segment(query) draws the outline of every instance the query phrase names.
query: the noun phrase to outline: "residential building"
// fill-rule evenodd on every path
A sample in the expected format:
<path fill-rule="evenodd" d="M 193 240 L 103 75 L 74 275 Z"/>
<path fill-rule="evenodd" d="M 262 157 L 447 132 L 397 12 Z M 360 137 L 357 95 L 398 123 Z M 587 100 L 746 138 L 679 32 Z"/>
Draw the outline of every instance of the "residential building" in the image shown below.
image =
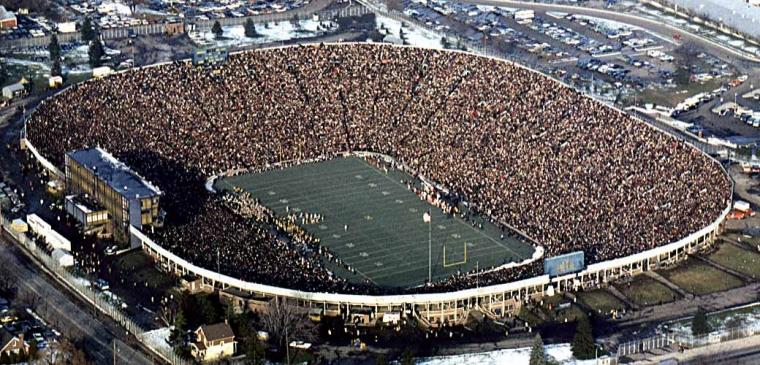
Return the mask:
<path fill-rule="evenodd" d="M 200 327 L 195 331 L 196 341 L 191 344 L 191 353 L 196 360 L 206 362 L 213 361 L 232 356 L 237 350 L 237 341 L 235 341 L 235 336 L 231 328 L 227 322 L 210 325 L 205 325 Z"/>
<path fill-rule="evenodd" d="M 8 29 L 17 27 L 18 23 L 17 24 L 17 19 L 14 13 L 6 9 L 4 6 L 0 5 L 0 29 Z"/>
<path fill-rule="evenodd" d="M 14 336 L 5 330 L 0 330 L 0 354 L 4 353 L 8 356 L 12 355 L 10 354 L 20 355 L 28 353 L 29 348 L 28 344 L 24 342 L 23 334 L 17 335 L 19 336 Z"/>

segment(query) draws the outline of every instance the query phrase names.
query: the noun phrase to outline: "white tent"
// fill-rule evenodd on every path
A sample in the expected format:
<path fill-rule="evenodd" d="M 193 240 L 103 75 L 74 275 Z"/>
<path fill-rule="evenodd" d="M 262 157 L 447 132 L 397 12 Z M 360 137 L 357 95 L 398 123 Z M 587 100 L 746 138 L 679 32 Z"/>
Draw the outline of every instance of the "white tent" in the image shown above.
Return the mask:
<path fill-rule="evenodd" d="M 74 259 L 72 255 L 67 251 L 60 249 L 54 249 L 51 256 L 59 266 L 64 267 L 69 267 L 74 265 Z"/>

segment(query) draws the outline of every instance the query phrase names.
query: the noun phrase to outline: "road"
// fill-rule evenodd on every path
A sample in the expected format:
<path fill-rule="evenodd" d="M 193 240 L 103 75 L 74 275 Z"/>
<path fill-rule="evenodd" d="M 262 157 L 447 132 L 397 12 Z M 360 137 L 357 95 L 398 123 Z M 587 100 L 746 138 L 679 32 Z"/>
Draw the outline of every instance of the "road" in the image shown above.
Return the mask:
<path fill-rule="evenodd" d="M 501 0 L 463 0 L 467 3 L 496 6 L 505 6 L 538 11 L 550 11 L 563 12 L 607 19 L 636 26 L 663 35 L 669 36 L 674 33 L 679 33 L 682 37 L 682 41 L 689 41 L 698 44 L 717 56 L 720 56 L 731 62 L 742 61 L 756 66 L 758 61 L 734 50 L 712 41 L 678 28 L 643 17 L 608 10 L 584 7 L 565 5 L 538 3 L 531 3 L 519 1 Z"/>
<path fill-rule="evenodd" d="M 63 288 L 48 275 L 40 270 L 17 246 L 4 237 L 0 237 L 0 265 L 8 269 L 11 274 L 17 279 L 19 293 L 31 292 L 43 299 L 43 303 L 37 307 L 37 312 L 47 323 L 67 337 L 83 339 L 85 353 L 97 364 L 110 364 L 114 363 L 113 350 L 115 340 L 117 349 L 116 364 L 153 364 L 154 362 L 138 351 L 130 347 L 113 335 L 114 331 L 123 331 L 116 326 L 102 323 L 94 314 L 94 310 L 79 300 L 68 295 Z"/>
<path fill-rule="evenodd" d="M 681 352 L 675 351 L 638 360 L 633 362 L 633 364 L 657 364 L 661 361 L 668 359 L 676 359 L 680 365 L 701 365 L 705 364 L 714 365 L 754 365 L 760 363 L 760 336 L 753 336 L 695 348 Z"/>

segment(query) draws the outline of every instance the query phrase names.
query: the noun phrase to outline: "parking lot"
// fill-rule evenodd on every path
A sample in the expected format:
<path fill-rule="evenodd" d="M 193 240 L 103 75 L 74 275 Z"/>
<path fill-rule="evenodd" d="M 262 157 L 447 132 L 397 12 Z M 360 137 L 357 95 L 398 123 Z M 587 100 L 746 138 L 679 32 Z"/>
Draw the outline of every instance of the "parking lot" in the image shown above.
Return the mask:
<path fill-rule="evenodd" d="M 690 74 L 679 78 L 679 68 L 686 58 L 678 55 L 686 52 L 672 34 L 656 34 L 641 28 L 608 20 L 567 13 L 470 4 L 443 0 L 420 2 L 407 0 L 403 4 L 403 12 L 425 26 L 442 33 L 457 34 L 473 43 L 486 45 L 500 51 L 506 57 L 553 75 L 578 88 L 610 102 L 642 99 L 635 95 L 647 90 L 651 93 L 671 93 L 673 89 L 688 81 Z"/>
<path fill-rule="evenodd" d="M 62 335 L 37 314 L 32 307 L 42 303 L 42 298 L 32 298 L 28 296 L 35 294 L 25 292 L 20 294 L 18 300 L 12 302 L 4 298 L 0 297 L 0 324 L 2 324 L 0 331 L 4 331 L 14 337 L 18 337 L 22 334 L 24 339 L 30 346 L 34 346 L 39 350 L 45 349 L 51 344 L 57 342 Z"/>

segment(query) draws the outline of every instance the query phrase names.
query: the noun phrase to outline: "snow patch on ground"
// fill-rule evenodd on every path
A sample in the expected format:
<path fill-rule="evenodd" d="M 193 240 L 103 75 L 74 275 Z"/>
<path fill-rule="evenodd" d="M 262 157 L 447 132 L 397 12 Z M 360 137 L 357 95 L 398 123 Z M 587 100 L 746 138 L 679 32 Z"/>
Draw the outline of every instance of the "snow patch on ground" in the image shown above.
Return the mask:
<path fill-rule="evenodd" d="M 141 335 L 142 340 L 146 343 L 149 347 L 158 349 L 160 348 L 166 351 L 159 351 L 165 353 L 170 353 L 173 351 L 171 347 L 168 342 L 171 332 L 171 327 L 165 327 L 146 332 Z"/>
<path fill-rule="evenodd" d="M 669 38 L 659 34 L 637 26 L 608 19 L 598 18 L 590 16 L 580 15 L 574 15 L 580 19 L 591 20 L 610 29 L 626 29 L 638 31 L 647 33 L 659 39 L 667 42 L 672 44 L 676 44 L 673 40 Z"/>
<path fill-rule="evenodd" d="M 253 38 L 246 37 L 244 26 L 240 25 L 223 27 L 223 36 L 217 39 L 210 29 L 191 36 L 194 41 L 198 43 L 220 47 L 237 47 L 255 44 L 261 44 L 272 43 L 296 39 L 313 37 L 334 32 L 338 29 L 338 25 L 331 21 L 316 21 L 309 19 L 298 21 L 298 27 L 291 21 L 281 21 L 276 23 L 256 24 L 256 31 L 261 36 Z"/>
<path fill-rule="evenodd" d="M 760 304 L 754 304 L 745 307 L 735 308 L 725 311 L 714 313 L 708 315 L 708 320 L 713 332 L 724 331 L 729 331 L 733 328 L 752 329 L 755 333 L 760 332 Z M 668 325 L 670 331 L 675 334 L 687 337 L 692 333 L 691 319 L 683 319 Z"/>
<path fill-rule="evenodd" d="M 120 15 L 124 15 L 128 16 L 132 14 L 132 12 L 129 7 L 129 6 L 122 3 L 116 2 L 103 2 L 102 1 L 101 6 L 105 6 L 110 7 L 113 9 L 113 13 L 119 14 Z"/>
<path fill-rule="evenodd" d="M 417 362 L 417 364 L 424 365 L 449 365 L 468 364 L 491 365 L 500 365 L 504 364 L 517 365 L 529 364 L 531 348 L 527 347 L 525 348 L 498 350 L 489 352 L 439 357 L 424 358 Z M 557 344 L 545 346 L 546 353 L 561 365 L 592 365 L 596 364 L 596 360 L 577 360 L 573 358 L 570 344 Z"/>
<path fill-rule="evenodd" d="M 442 36 L 434 32 L 414 25 L 406 21 L 403 30 L 406 40 L 410 45 L 428 48 L 443 49 L 441 42 Z M 381 26 L 387 30 L 387 34 L 399 38 L 399 30 L 402 29 L 402 25 L 400 21 L 380 15 L 376 15 L 377 29 L 382 30 Z"/>
<path fill-rule="evenodd" d="M 24 66 L 49 70 L 50 67 L 44 62 L 40 62 L 28 60 L 13 58 L 5 58 L 4 63 L 11 65 L 15 65 Z"/>

